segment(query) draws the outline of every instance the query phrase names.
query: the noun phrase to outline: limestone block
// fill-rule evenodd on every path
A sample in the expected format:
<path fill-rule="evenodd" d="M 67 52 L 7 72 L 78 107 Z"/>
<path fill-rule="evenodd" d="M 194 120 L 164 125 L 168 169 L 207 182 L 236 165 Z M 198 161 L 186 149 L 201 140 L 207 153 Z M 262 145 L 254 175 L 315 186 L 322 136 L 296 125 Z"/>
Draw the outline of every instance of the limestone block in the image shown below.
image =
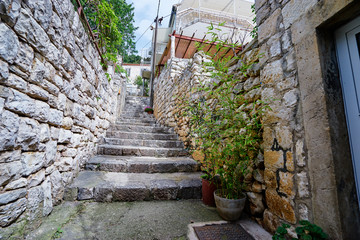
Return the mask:
<path fill-rule="evenodd" d="M 47 103 L 40 101 L 35 100 L 35 113 L 31 116 L 34 118 L 42 122 L 47 122 L 51 116 L 50 115 L 51 112 L 50 107 Z"/>
<path fill-rule="evenodd" d="M 34 57 L 34 51 L 28 44 L 21 42 L 20 41 L 20 45 L 18 53 L 16 57 L 15 62 L 20 69 L 26 72 L 30 72 L 32 65 Z"/>
<path fill-rule="evenodd" d="M 289 199 L 282 197 L 280 197 L 274 189 L 267 189 L 266 192 L 266 202 L 270 210 L 278 216 L 283 219 L 289 222 L 294 224 L 296 223 L 296 219 L 294 209 L 292 203 Z"/>
<path fill-rule="evenodd" d="M 73 148 L 68 148 L 60 154 L 64 157 L 75 157 L 77 155 L 78 151 L 77 149 Z"/>
<path fill-rule="evenodd" d="M 64 92 L 67 97 L 75 102 L 78 102 L 79 98 L 79 93 L 77 89 L 75 89 L 75 87 L 73 83 L 66 83 L 68 82 L 64 83 L 64 89 L 63 87 Z"/>
<path fill-rule="evenodd" d="M 26 196 L 27 190 L 25 188 L 21 188 L 23 189 L 20 189 L 12 191 L 7 191 L 3 193 L 0 193 L 0 206 L 3 205 L 5 205 L 16 200 L 20 198 L 22 198 Z"/>
<path fill-rule="evenodd" d="M 42 207 L 41 205 L 43 204 L 44 196 L 43 188 L 40 186 L 36 187 L 34 187 L 29 189 L 27 199 L 28 199 L 27 206 L 27 215 L 29 220 L 33 220 L 42 216 Z"/>
<path fill-rule="evenodd" d="M 267 188 L 275 188 L 273 189 L 277 188 L 277 181 L 276 174 L 275 172 L 271 170 L 265 169 L 264 174 L 264 180 Z"/>
<path fill-rule="evenodd" d="M 50 108 L 48 118 L 48 122 L 53 125 L 57 126 L 61 126 L 63 119 L 63 112 L 52 108 Z"/>
<path fill-rule="evenodd" d="M 42 190 L 44 194 L 43 211 L 43 216 L 46 216 L 50 214 L 53 208 L 51 189 L 51 182 L 49 176 L 42 184 Z"/>
<path fill-rule="evenodd" d="M 13 63 L 18 53 L 19 47 L 19 41 L 17 36 L 6 24 L 2 23 L 0 23 L 0 57 L 4 59 L 6 61 L 10 63 Z"/>
<path fill-rule="evenodd" d="M 29 86 L 27 94 L 33 98 L 46 101 L 49 99 L 49 93 L 40 87 L 36 85 L 32 84 L 29 84 Z"/>
<path fill-rule="evenodd" d="M 47 176 L 51 174 L 56 170 L 56 166 L 54 165 L 52 165 L 48 167 L 45 169 L 45 175 Z"/>
<path fill-rule="evenodd" d="M 269 17 L 270 9 L 269 7 L 265 5 L 266 6 L 264 6 L 260 8 L 256 11 L 256 22 L 258 26 L 262 24 L 262 22 L 268 18 Z"/>
<path fill-rule="evenodd" d="M 29 176 L 28 179 L 28 187 L 33 187 L 37 186 L 42 183 L 45 178 L 45 169 L 43 169 L 38 172 Z"/>
<path fill-rule="evenodd" d="M 0 166 L 0 173 L 1 171 L 0 180 L 0 186 L 2 186 L 6 184 L 11 180 L 16 180 L 20 178 L 24 171 L 22 168 L 20 161 L 15 161 L 7 163 L 2 163 Z"/>
<path fill-rule="evenodd" d="M 59 134 L 58 143 L 70 143 L 73 133 L 70 130 L 60 129 Z"/>
<path fill-rule="evenodd" d="M 49 61 L 57 67 L 60 63 L 61 59 L 61 54 L 59 50 L 58 50 L 54 44 L 50 43 L 47 47 L 47 48 L 48 49 L 44 50 L 44 54 Z"/>
<path fill-rule="evenodd" d="M 24 171 L 23 174 L 23 176 L 28 176 L 32 173 L 39 171 L 44 165 L 45 161 L 45 153 L 43 152 L 23 152 L 21 158 L 21 164 Z"/>
<path fill-rule="evenodd" d="M 298 84 L 296 76 L 294 76 L 286 78 L 281 81 L 280 80 L 277 84 L 277 89 L 281 91 L 288 90 L 294 88 L 298 86 Z"/>
<path fill-rule="evenodd" d="M 59 133 L 60 129 L 52 126 L 51 128 L 50 126 L 51 138 L 53 140 L 58 140 L 59 136 Z"/>
<path fill-rule="evenodd" d="M 44 63 L 43 63 L 37 58 L 35 58 L 33 62 L 33 63 L 29 80 L 31 82 L 40 85 L 42 85 L 42 82 L 46 72 L 46 69 Z"/>
<path fill-rule="evenodd" d="M 52 191 L 53 204 L 56 204 L 60 202 L 63 198 L 64 192 L 64 188 L 60 172 L 57 170 L 50 175 L 50 179 L 51 183 Z"/>
<path fill-rule="evenodd" d="M 40 24 L 45 30 L 47 30 L 49 26 L 51 17 L 52 17 L 52 4 L 50 0 L 23 0 L 26 5 L 32 10 L 34 17 Z"/>
<path fill-rule="evenodd" d="M 258 35 L 258 39 L 260 44 L 266 39 L 272 36 L 278 32 L 279 25 L 280 23 L 281 9 L 279 8 L 273 12 L 260 26 L 259 24 Z"/>
<path fill-rule="evenodd" d="M 14 25 L 14 30 L 22 37 L 28 41 L 35 49 L 39 50 L 42 54 L 46 55 L 49 54 L 48 50 L 50 42 L 49 38 L 46 33 L 44 29 L 39 25 L 24 8 L 22 8 L 21 11 L 20 16 L 15 26 Z"/>
<path fill-rule="evenodd" d="M 1 227 L 5 227 L 9 225 L 13 222 L 26 210 L 26 206 L 27 200 L 24 198 L 18 200 L 17 201 L 7 205 L 1 206 L 0 207 L 0 225 Z"/>
<path fill-rule="evenodd" d="M 309 185 L 308 178 L 306 172 L 305 173 L 304 171 L 297 174 L 297 182 L 298 194 L 300 198 L 304 198 L 309 197 L 310 193 L 309 192 Z"/>
<path fill-rule="evenodd" d="M 260 182 L 255 181 L 252 185 L 251 187 L 251 191 L 255 193 L 261 193 L 262 191 L 262 184 L 258 183 Z"/>
<path fill-rule="evenodd" d="M 0 151 L 3 151 L 9 149 L 13 149 L 16 145 L 17 147 L 16 140 L 19 127 L 20 118 L 15 114 L 9 111 L 5 110 L 1 115 L 0 128 Z"/>
<path fill-rule="evenodd" d="M 284 167 L 284 163 L 283 152 L 281 151 L 265 151 L 264 154 L 264 158 L 265 168 L 269 170 L 275 171 L 280 168 L 282 168 Z"/>
<path fill-rule="evenodd" d="M 263 217 L 264 224 L 266 229 L 270 232 L 274 233 L 279 225 L 280 227 L 280 223 L 279 218 L 268 209 L 267 208 L 264 212 Z"/>
<path fill-rule="evenodd" d="M 72 171 L 74 168 L 74 159 L 71 157 L 61 157 L 60 161 L 58 165 L 58 168 L 60 172 L 65 172 Z"/>
<path fill-rule="evenodd" d="M 65 110 L 65 108 L 67 104 L 67 98 L 64 94 L 60 93 L 58 97 L 58 103 L 57 105 L 59 110 Z M 66 117 L 66 114 L 65 115 Z"/>
<path fill-rule="evenodd" d="M 19 128 L 17 139 L 17 143 L 21 146 L 22 150 L 28 151 L 31 150 L 38 150 L 38 148 L 40 141 L 40 125 L 35 120 L 28 118 L 21 118 Z"/>
<path fill-rule="evenodd" d="M 69 185 L 72 181 L 74 175 L 73 172 L 62 172 L 61 174 L 63 183 L 65 187 L 66 186 Z"/>
<path fill-rule="evenodd" d="M 25 187 L 27 186 L 27 179 L 25 178 L 22 178 L 15 180 L 7 184 L 4 189 L 6 191 L 13 190 Z"/>
<path fill-rule="evenodd" d="M 22 0 L 4 0 L 0 2 L 0 16 L 9 26 L 13 27 L 15 24 L 20 13 L 21 4 Z"/>
<path fill-rule="evenodd" d="M 260 81 L 264 84 L 270 83 L 274 83 L 280 81 L 282 81 L 283 77 L 282 62 L 281 58 L 280 60 L 277 60 L 265 65 L 263 69 L 260 74 Z"/>
<path fill-rule="evenodd" d="M 250 210 L 252 215 L 256 215 L 261 214 L 264 212 L 265 208 L 263 202 L 263 195 L 258 193 L 251 192 L 247 192 L 247 195 L 250 202 Z"/>
<path fill-rule="evenodd" d="M 305 154 L 304 149 L 303 142 L 302 140 L 298 140 L 296 143 L 296 148 L 295 146 L 296 152 L 297 165 L 300 167 L 304 167 L 306 165 L 305 158 Z"/>
<path fill-rule="evenodd" d="M 50 24 L 47 32 L 48 34 L 48 35 L 54 44 L 59 48 L 62 46 L 63 40 L 63 36 L 66 36 L 67 34 L 66 27 L 62 27 L 62 22 L 59 16 L 54 12 L 53 13 L 50 22 Z"/>
<path fill-rule="evenodd" d="M 295 166 L 293 158 L 293 156 L 292 152 L 289 152 L 289 150 L 286 154 L 286 169 L 291 172 L 295 171 Z"/>
<path fill-rule="evenodd" d="M 319 2 L 316 0 L 305 0 L 301 1 L 291 0 L 285 6 L 282 10 L 283 20 L 283 24 L 284 22 L 285 29 L 289 28 L 294 22 L 310 9 L 316 4 Z"/>
<path fill-rule="evenodd" d="M 300 203 L 298 207 L 299 215 L 300 220 L 309 220 L 309 210 L 307 206 L 305 205 L 307 204 L 301 203 Z"/>
<path fill-rule="evenodd" d="M 253 176 L 255 180 L 261 183 L 264 183 L 264 171 L 259 169 L 255 169 L 253 172 Z"/>
<path fill-rule="evenodd" d="M 6 80 L 9 76 L 9 70 L 8 63 L 3 61 L 0 58 L 0 82 L 4 82 L 4 80 Z"/>
<path fill-rule="evenodd" d="M 72 128 L 73 124 L 73 119 L 69 117 L 64 117 L 61 125 L 64 129 L 70 130 Z"/>
<path fill-rule="evenodd" d="M 21 91 L 26 92 L 28 91 L 28 86 L 29 86 L 27 82 L 21 78 L 14 74 L 10 73 L 7 78 L 0 82 L 9 87 L 11 87 Z"/>
<path fill-rule="evenodd" d="M 269 57 L 272 58 L 280 56 L 282 52 L 281 51 L 280 34 L 281 33 L 277 33 L 270 38 L 267 43 L 267 46 L 269 50 Z"/>
<path fill-rule="evenodd" d="M 288 172 L 284 172 L 280 171 L 279 174 L 280 181 L 279 182 L 279 191 L 285 194 L 289 197 L 293 197 L 295 196 L 295 192 L 293 191 L 294 181 L 293 179 L 294 175 L 294 174 Z"/>
<path fill-rule="evenodd" d="M 56 158 L 57 148 L 57 142 L 55 141 L 50 141 L 46 143 L 45 160 L 45 166 L 48 166 L 54 162 Z"/>

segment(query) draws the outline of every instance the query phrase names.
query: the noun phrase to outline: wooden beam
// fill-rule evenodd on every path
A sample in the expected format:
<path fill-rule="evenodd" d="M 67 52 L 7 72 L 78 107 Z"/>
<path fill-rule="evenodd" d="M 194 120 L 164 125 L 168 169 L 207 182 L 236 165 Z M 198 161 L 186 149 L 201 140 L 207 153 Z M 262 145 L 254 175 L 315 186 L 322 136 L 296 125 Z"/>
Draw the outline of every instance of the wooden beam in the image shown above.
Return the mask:
<path fill-rule="evenodd" d="M 182 58 L 184 58 L 187 52 L 187 51 L 193 40 L 193 38 L 195 34 L 195 32 L 194 32 L 190 40 L 189 41 L 189 42 L 186 49 Z"/>
<path fill-rule="evenodd" d="M 177 45 L 175 49 L 175 56 L 176 58 L 176 53 L 179 45 L 182 38 L 181 39 L 183 32 L 183 30 L 179 36 L 178 34 L 179 38 L 178 36 L 179 39 Z M 175 38 L 177 38 L 176 35 L 177 34 L 174 34 Z"/>

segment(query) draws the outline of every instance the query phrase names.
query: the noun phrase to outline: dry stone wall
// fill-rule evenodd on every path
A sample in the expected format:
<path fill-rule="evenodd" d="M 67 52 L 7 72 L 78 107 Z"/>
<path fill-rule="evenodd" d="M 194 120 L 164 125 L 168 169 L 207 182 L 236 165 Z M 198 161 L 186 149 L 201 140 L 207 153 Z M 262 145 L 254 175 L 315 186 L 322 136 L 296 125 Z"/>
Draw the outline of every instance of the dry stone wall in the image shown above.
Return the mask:
<path fill-rule="evenodd" d="M 21 222 L 31 221 L 49 214 L 55 205 L 62 201 L 65 186 L 70 183 L 81 167 L 96 151 L 96 145 L 105 133 L 110 124 L 115 119 L 117 107 L 117 95 L 123 79 L 114 76 L 112 81 L 108 81 L 99 62 L 99 56 L 91 42 L 70 0 L 6 0 L 0 2 L 0 166 L 0 231 L 17 220 Z"/>
<path fill-rule="evenodd" d="M 333 32 L 341 25 L 359 16 L 360 4 L 353 0 L 344 1 L 294 0 L 255 0 L 256 17 L 258 28 L 258 43 L 244 50 L 243 56 L 246 60 L 255 50 L 260 57 L 256 73 L 244 82 L 239 76 L 240 88 L 246 89 L 249 84 L 261 83 L 260 92 L 255 94 L 265 101 L 271 99 L 270 103 L 271 111 L 267 111 L 263 117 L 263 168 L 258 168 L 260 174 L 253 172 L 254 183 L 252 187 L 252 193 L 257 193 L 255 189 L 259 190 L 265 211 L 252 212 L 260 224 L 273 233 L 282 222 L 292 225 L 291 231 L 294 236 L 294 229 L 301 219 L 307 219 L 323 228 L 334 239 L 355 239 L 359 230 L 359 214 L 350 151 L 346 139 L 345 115 L 343 106 L 341 88 L 337 66 Z M 174 126 L 184 141 L 188 135 L 187 119 L 181 117 L 176 106 L 181 104 L 182 99 L 194 96 L 192 89 L 197 80 L 206 78 L 201 68 L 201 62 L 209 61 L 197 54 L 192 60 L 184 60 L 174 59 L 168 62 L 168 69 L 164 70 L 158 80 L 155 90 L 155 116 L 165 125 Z M 249 198 L 253 205 L 252 195 L 250 193 Z M 237 71 L 236 67 L 231 71 Z"/>
<path fill-rule="evenodd" d="M 211 73 L 204 68 L 204 63 L 211 61 L 205 54 L 200 52 L 195 54 L 193 59 L 169 59 L 168 66 L 157 79 L 154 91 L 154 113 L 159 122 L 164 125 L 172 126 L 179 135 L 182 141 L 188 146 L 191 142 L 188 119 L 184 116 L 182 112 L 187 101 L 198 98 L 203 94 L 196 91 L 198 82 L 217 81 L 211 78 Z M 238 78 L 238 83 L 234 89 L 234 94 L 242 93 L 250 108 L 254 102 L 261 98 L 261 88 L 259 58 L 259 48 L 255 40 L 243 52 L 240 61 L 233 61 L 229 63 L 229 74 L 234 75 Z M 265 210 L 265 188 L 266 188 L 264 176 L 264 155 L 260 152 L 245 179 L 249 187 L 247 193 L 249 201 L 248 210 L 254 218 L 261 223 L 264 210 Z M 195 151 L 193 154 L 194 159 L 202 161 L 203 156 L 199 151 Z M 244 63 L 251 66 L 245 74 L 239 70 Z M 206 101 L 213 101 L 211 100 L 205 96 Z"/>

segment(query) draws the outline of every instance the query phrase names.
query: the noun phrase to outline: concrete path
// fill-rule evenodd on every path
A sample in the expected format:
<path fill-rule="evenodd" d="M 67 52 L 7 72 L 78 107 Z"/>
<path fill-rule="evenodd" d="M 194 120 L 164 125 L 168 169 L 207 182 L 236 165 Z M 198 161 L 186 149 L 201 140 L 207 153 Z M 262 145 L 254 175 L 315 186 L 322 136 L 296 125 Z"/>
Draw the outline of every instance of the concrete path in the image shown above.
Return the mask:
<path fill-rule="evenodd" d="M 28 234 L 27 239 L 41 240 L 56 239 L 62 239 L 67 240 L 80 239 L 89 240 L 94 239 L 105 240 L 109 239 L 113 240 L 117 239 L 132 240 L 147 240 L 188 239 L 189 228 L 188 224 L 194 224 L 206 222 L 216 222 L 221 220 L 217 213 L 215 208 L 206 207 L 200 200 L 181 200 L 179 201 L 165 201 L 121 202 L 103 203 L 83 201 L 81 202 L 66 202 L 61 205 L 56 207 L 49 217 L 45 219 L 40 227 L 34 231 Z M 255 229 L 254 232 L 263 231 L 257 224 L 250 222 L 250 228 Z M 271 239 L 270 235 L 260 235 L 262 240 Z"/>

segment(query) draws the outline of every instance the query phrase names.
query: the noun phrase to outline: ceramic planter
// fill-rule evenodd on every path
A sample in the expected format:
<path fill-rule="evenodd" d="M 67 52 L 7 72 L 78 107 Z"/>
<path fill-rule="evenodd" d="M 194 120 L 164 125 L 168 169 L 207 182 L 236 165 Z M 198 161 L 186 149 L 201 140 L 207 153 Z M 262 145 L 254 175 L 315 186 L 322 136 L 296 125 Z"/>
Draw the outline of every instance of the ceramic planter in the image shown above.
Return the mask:
<path fill-rule="evenodd" d="M 221 197 L 217 194 L 220 192 L 220 188 L 214 192 L 214 197 L 216 205 L 217 210 L 220 216 L 224 219 L 230 221 L 234 221 L 240 218 L 244 208 L 246 199 L 246 195 L 242 192 L 243 197 L 239 199 L 229 199 Z"/>
<path fill-rule="evenodd" d="M 202 179 L 202 200 L 204 204 L 210 206 L 215 207 L 214 192 L 216 189 L 217 188 L 215 184 L 214 183 L 209 181 L 210 180 Z"/>

